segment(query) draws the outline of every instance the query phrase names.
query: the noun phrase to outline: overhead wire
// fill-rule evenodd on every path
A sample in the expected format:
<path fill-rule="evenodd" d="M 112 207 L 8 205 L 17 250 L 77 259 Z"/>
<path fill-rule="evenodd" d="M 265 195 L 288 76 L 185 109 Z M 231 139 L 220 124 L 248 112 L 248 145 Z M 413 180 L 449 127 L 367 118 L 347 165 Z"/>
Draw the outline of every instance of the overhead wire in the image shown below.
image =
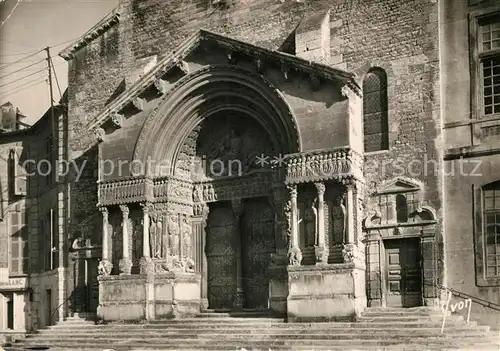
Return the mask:
<path fill-rule="evenodd" d="M 12 90 L 12 91 L 25 86 L 29 84 L 37 81 L 41 79 L 39 78 L 45 78 L 44 81 L 45 79 L 46 81 L 46 77 L 38 77 L 28 82 L 26 82 L 17 86 L 16 86 L 12 88 L 9 89 Z M 1 89 L 4 86 L 0 86 Z"/>
<path fill-rule="evenodd" d="M 43 80 L 38 82 L 23 88 L 18 89 L 14 91 L 10 91 L 6 94 L 2 96 L 4 97 L 8 97 L 16 94 L 22 91 L 24 91 L 28 89 L 32 88 L 40 84 L 41 83 L 46 83 L 47 81 L 48 80 Z"/>
<path fill-rule="evenodd" d="M 25 69 L 36 65 L 44 61 L 44 59 L 42 59 L 34 63 L 24 67 L 8 73 L 0 77 L 0 79 L 2 79 L 13 74 L 21 71 Z"/>
<path fill-rule="evenodd" d="M 43 49 L 36 51 L 33 53 L 18 60 L 12 62 L 2 63 L 0 65 L 4 66 L 7 65 L 11 65 L 24 61 L 29 58 L 34 56 L 39 53 L 43 51 Z M 3 67 L 0 67 L 0 69 L 3 69 Z"/>
<path fill-rule="evenodd" d="M 0 85 L 0 87 L 3 87 L 9 85 L 13 83 L 15 83 L 24 79 L 32 76 L 42 72 L 46 71 L 46 68 L 42 68 L 44 69 L 41 69 L 28 75 L 24 76 L 20 78 L 6 83 L 2 85 Z"/>

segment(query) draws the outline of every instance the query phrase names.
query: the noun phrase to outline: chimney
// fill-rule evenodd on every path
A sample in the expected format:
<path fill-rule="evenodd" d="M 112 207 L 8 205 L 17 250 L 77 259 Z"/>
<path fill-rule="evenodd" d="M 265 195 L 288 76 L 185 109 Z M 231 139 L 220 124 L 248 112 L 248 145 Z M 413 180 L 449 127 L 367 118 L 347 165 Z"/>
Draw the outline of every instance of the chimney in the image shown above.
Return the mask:
<path fill-rule="evenodd" d="M 29 126 L 26 122 L 27 118 L 18 108 L 17 110 L 17 130 L 23 130 L 28 128 Z"/>

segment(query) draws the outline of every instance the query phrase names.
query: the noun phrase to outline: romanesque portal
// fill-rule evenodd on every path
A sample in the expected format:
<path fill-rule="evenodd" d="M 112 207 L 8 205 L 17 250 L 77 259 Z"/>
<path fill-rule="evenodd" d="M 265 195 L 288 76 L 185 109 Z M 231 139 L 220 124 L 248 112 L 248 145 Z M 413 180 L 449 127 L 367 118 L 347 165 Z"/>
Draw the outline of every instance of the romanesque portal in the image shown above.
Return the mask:
<path fill-rule="evenodd" d="M 198 71 L 185 77 L 182 83 L 145 121 L 135 149 L 134 159 L 148 162 L 146 173 L 126 181 L 111 181 L 100 183 L 99 205 L 103 213 L 103 252 L 100 270 L 99 315 L 106 320 L 156 319 L 195 314 L 206 308 L 217 311 L 240 310 L 263 310 L 293 318 L 342 317 L 357 315 L 367 303 L 364 285 L 364 254 L 360 248 L 359 177 L 362 173 L 362 159 L 358 153 L 347 147 L 301 153 L 301 142 L 295 118 L 284 98 L 258 75 L 233 67 L 220 66 Z"/>

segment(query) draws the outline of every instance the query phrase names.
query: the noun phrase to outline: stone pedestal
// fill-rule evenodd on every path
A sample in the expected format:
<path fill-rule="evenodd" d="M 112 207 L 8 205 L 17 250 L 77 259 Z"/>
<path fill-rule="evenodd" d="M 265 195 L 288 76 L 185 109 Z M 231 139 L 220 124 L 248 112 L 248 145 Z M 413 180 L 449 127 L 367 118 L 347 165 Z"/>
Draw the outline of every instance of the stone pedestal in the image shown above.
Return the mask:
<path fill-rule="evenodd" d="M 270 276 L 269 285 L 269 307 L 271 315 L 282 317 L 286 316 L 287 307 L 288 285 L 286 262 L 287 259 L 286 256 L 281 257 L 280 264 L 282 260 L 284 264 L 274 265 L 269 266 L 269 278 Z"/>
<path fill-rule="evenodd" d="M 121 276 L 99 276 L 99 306 L 97 312 L 99 319 L 106 321 L 129 321 L 152 320 L 171 318 L 181 318 L 195 315 L 201 311 L 201 301 L 200 286 L 201 278 L 199 274 L 178 272 L 159 273 L 149 272 L 148 274 Z"/>
<path fill-rule="evenodd" d="M 287 318 L 289 322 L 300 321 L 316 321 L 320 322 L 327 321 L 355 320 L 363 311 L 366 307 L 367 302 L 365 290 L 365 266 L 352 261 L 351 263 L 323 265 L 319 266 L 287 266 L 288 277 Z"/>

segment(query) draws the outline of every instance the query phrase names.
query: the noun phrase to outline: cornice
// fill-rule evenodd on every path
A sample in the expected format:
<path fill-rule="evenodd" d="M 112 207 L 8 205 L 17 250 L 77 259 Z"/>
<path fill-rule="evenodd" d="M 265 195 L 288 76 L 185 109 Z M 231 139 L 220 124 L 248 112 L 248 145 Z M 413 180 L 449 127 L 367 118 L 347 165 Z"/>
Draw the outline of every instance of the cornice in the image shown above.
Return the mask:
<path fill-rule="evenodd" d="M 78 51 L 100 36 L 119 22 L 120 15 L 117 9 L 115 9 L 105 17 L 76 41 L 61 51 L 58 55 L 67 60 L 71 60 Z"/>

